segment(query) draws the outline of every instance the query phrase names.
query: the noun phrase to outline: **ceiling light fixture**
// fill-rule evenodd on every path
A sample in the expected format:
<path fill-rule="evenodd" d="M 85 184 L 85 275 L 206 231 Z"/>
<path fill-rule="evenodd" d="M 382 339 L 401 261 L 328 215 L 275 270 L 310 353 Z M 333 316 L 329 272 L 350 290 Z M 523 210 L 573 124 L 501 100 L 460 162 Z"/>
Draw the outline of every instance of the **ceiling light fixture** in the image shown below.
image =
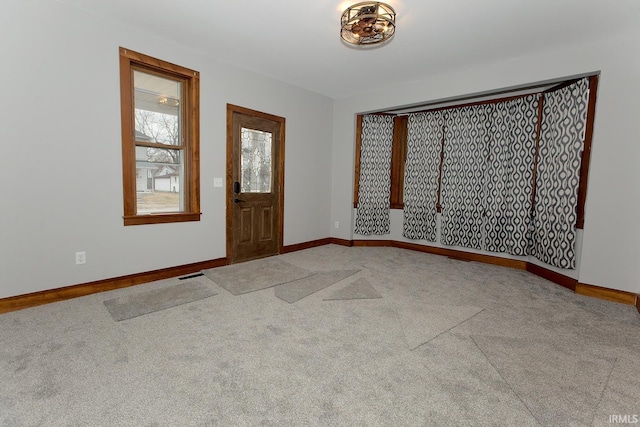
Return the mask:
<path fill-rule="evenodd" d="M 363 46 L 375 44 L 387 41 L 395 34 L 395 27 L 396 13 L 392 7 L 382 2 L 362 2 L 353 5 L 346 9 L 342 15 L 341 20 L 341 35 L 342 39 L 351 44 Z"/>

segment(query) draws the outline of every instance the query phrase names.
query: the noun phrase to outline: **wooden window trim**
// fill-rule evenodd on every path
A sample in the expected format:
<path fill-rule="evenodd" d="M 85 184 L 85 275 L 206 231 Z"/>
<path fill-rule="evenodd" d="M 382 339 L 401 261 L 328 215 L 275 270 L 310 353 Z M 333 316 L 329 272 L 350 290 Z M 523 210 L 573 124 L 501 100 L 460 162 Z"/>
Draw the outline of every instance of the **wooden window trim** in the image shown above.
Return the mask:
<path fill-rule="evenodd" d="M 120 47 L 120 75 L 122 138 L 124 226 L 134 225 L 200 221 L 200 179 L 199 166 L 200 162 L 199 145 L 199 72 Z M 184 150 L 184 174 L 186 187 L 184 193 L 184 212 L 137 215 L 137 204 L 135 169 L 135 145 L 150 145 L 135 142 L 135 124 L 133 102 L 133 69 L 148 71 L 164 76 L 180 79 L 184 81 L 182 98 L 184 103 L 183 130 L 183 146 L 167 147 Z"/>
<path fill-rule="evenodd" d="M 362 133 L 362 129 L 363 115 L 359 113 L 356 117 L 356 133 L 355 137 L 356 141 L 355 152 L 355 167 L 354 188 L 353 207 L 358 208 L 359 185 L 360 171 Z"/>
<path fill-rule="evenodd" d="M 391 172 L 391 181 L 390 204 L 390 209 L 403 209 L 403 196 L 405 167 L 407 149 L 408 131 L 408 115 L 394 117 L 394 129 L 392 147 Z"/>
<path fill-rule="evenodd" d="M 392 147 L 391 170 L 390 209 L 403 209 L 404 167 L 406 159 L 406 155 L 408 134 L 408 116 L 394 116 L 394 129 Z M 353 207 L 357 208 L 358 204 L 360 169 L 362 133 L 362 125 L 363 115 L 359 113 L 356 117 L 356 128 L 355 161 Z"/>

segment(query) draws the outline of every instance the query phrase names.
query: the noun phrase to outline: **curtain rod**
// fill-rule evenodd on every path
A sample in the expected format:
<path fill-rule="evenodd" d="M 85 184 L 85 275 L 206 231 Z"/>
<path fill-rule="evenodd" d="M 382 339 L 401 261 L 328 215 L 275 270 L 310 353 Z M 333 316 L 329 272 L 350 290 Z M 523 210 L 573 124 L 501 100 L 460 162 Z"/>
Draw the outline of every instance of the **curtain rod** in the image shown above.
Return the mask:
<path fill-rule="evenodd" d="M 542 89 L 521 96 L 556 90 L 561 88 L 560 86 L 568 82 L 572 83 L 582 78 L 600 74 L 599 70 L 569 76 L 541 81 L 535 83 L 512 86 L 500 89 L 480 92 L 446 98 L 442 98 L 422 103 L 394 107 L 361 113 L 360 114 L 385 113 L 395 115 L 403 115 L 403 113 L 393 113 L 404 110 L 424 108 L 425 111 L 440 104 L 446 104 L 458 101 L 471 101 L 474 99 L 492 96 L 504 95 L 516 92 L 537 89 Z M 408 114 L 421 111 L 418 110 L 405 113 Z"/>

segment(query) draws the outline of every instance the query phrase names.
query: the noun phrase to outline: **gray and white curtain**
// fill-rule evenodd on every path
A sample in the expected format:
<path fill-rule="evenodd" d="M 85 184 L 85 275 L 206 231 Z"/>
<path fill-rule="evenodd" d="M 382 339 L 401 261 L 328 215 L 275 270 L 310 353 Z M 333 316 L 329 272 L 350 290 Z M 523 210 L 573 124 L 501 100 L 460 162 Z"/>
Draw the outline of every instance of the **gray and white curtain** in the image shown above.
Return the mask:
<path fill-rule="evenodd" d="M 490 134 L 491 105 L 479 105 L 448 110 L 445 114 L 445 139 L 441 189 L 442 223 L 441 242 L 446 245 L 458 246 L 478 249 L 482 249 L 483 221 L 483 205 L 485 189 L 485 172 Z"/>
<path fill-rule="evenodd" d="M 394 116 L 369 114 L 363 116 L 362 124 L 359 186 L 357 211 L 355 225 L 355 233 L 362 235 L 374 235 L 389 234 L 390 230 L 389 205 L 390 200 L 391 170 L 391 160 Z"/>
<path fill-rule="evenodd" d="M 487 147 L 488 151 L 485 173 L 484 223 L 485 231 L 484 249 L 493 252 L 502 252 L 524 256 L 529 254 L 529 240 L 532 199 L 533 174 L 538 118 L 538 95 L 531 95 L 509 101 L 493 104 L 490 122 L 490 142 Z"/>
<path fill-rule="evenodd" d="M 588 79 L 584 78 L 567 87 L 545 94 L 536 181 L 536 193 L 534 213 L 533 255 L 545 263 L 562 268 L 575 268 L 576 212 L 582 153 L 584 146 L 588 101 Z"/>
<path fill-rule="evenodd" d="M 438 186 L 440 170 L 440 155 L 442 143 L 444 121 L 442 111 L 411 114 L 408 118 L 408 130 L 407 149 L 404 176 L 404 191 L 403 195 L 404 207 L 403 236 L 412 239 L 428 240 L 432 242 L 436 242 Z"/>

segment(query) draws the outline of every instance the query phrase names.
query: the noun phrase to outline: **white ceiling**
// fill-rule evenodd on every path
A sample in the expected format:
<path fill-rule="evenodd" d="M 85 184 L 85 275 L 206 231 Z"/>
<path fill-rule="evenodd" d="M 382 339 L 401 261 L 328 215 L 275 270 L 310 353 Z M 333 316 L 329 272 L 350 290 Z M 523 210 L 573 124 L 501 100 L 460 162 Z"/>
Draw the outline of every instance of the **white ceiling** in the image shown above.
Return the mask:
<path fill-rule="evenodd" d="M 347 6 L 358 1 L 348 2 L 336 0 L 235 0 L 228 1 L 206 0 L 57 0 L 99 16 L 116 19 L 179 43 L 228 63 L 334 98 L 342 98 L 396 83 L 416 80 L 454 68 L 514 57 L 582 40 L 592 40 L 640 24 L 640 0 L 387 0 L 398 15 L 396 36 L 389 42 L 373 49 L 360 49 L 346 46 L 339 37 L 340 15 Z"/>

